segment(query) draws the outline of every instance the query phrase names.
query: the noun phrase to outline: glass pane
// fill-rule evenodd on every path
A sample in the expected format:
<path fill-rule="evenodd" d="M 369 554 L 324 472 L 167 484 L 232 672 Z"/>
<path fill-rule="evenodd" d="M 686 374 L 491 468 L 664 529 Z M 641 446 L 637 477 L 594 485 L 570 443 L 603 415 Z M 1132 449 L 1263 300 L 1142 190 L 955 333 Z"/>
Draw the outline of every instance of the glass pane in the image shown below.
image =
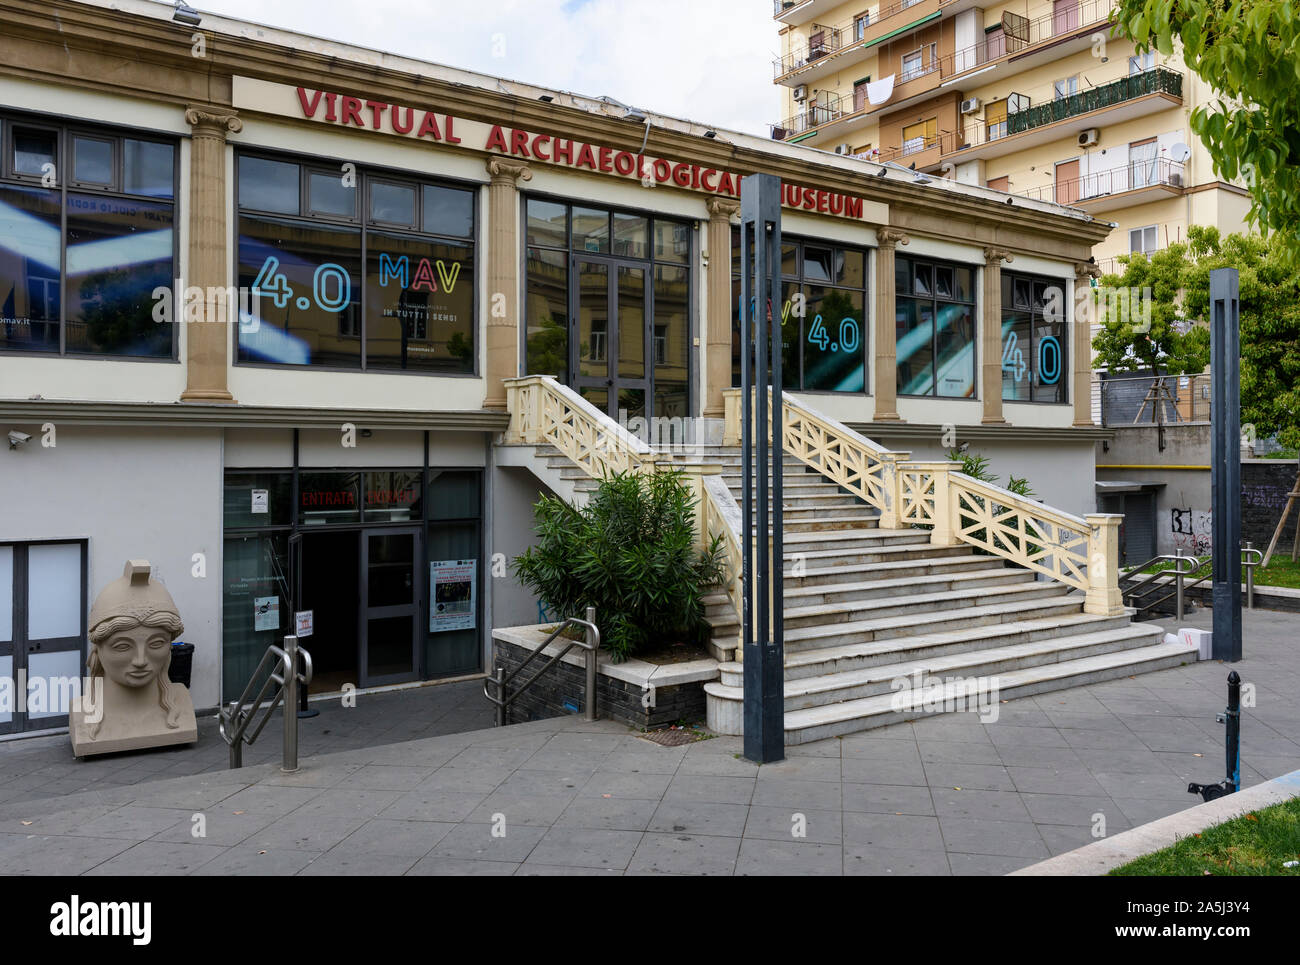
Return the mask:
<path fill-rule="evenodd" d="M 604 388 L 596 388 L 584 386 L 580 388 L 580 395 L 594 407 L 602 412 L 607 412 L 609 396 L 608 390 Z"/>
<path fill-rule="evenodd" d="M 415 536 L 409 533 L 373 534 L 367 534 L 368 547 L 367 606 L 372 608 L 410 604 L 415 602 Z M 408 652 L 410 647 L 410 638 L 408 633 L 407 644 Z M 373 637 L 371 651 L 373 657 Z"/>
<path fill-rule="evenodd" d="M 568 247 L 567 230 L 567 206 L 559 203 L 530 199 L 527 203 L 527 245 L 540 245 L 564 248 Z"/>
<path fill-rule="evenodd" d="M 450 242 L 435 242 L 372 230 L 367 233 L 368 261 L 366 283 L 367 310 L 366 367 L 378 369 L 408 369 L 444 373 L 472 373 L 474 369 L 474 275 L 473 248 Z"/>
<path fill-rule="evenodd" d="M 82 606 L 81 598 L 82 588 L 81 548 L 79 544 L 39 544 L 28 547 L 27 640 L 80 637 Z"/>
<path fill-rule="evenodd" d="M 357 192 L 355 186 L 346 185 L 341 177 L 332 173 L 310 172 L 308 176 L 308 209 L 312 213 L 352 218 L 356 218 L 356 198 Z"/>
<path fill-rule="evenodd" d="M 805 331 L 809 308 L 808 304 L 809 290 L 803 288 L 805 313 L 803 318 L 796 313 L 794 306 L 794 295 L 801 291 L 800 286 L 791 282 L 783 282 L 782 287 L 781 325 L 782 337 L 782 384 L 784 388 L 798 390 L 801 384 L 800 364 L 801 360 L 801 334 Z M 769 309 L 767 319 L 768 325 L 773 324 L 773 315 Z M 751 369 L 751 377 L 756 380 L 756 370 Z"/>
<path fill-rule="evenodd" d="M 281 643 L 282 636 L 289 626 L 289 606 L 287 534 L 237 537 L 224 539 L 222 604 L 223 608 L 222 635 L 223 695 L 232 701 L 243 692 L 268 645 Z"/>
<path fill-rule="evenodd" d="M 655 245 L 654 256 L 656 260 L 685 263 L 689 257 L 691 228 L 687 224 L 659 219 L 654 221 Z"/>
<path fill-rule="evenodd" d="M 902 395 L 934 395 L 933 368 L 933 305 L 931 301 L 912 298 L 896 298 L 897 377 L 897 394 Z"/>
<path fill-rule="evenodd" d="M 57 160 L 56 155 L 57 136 L 55 132 L 14 126 L 12 130 L 13 148 L 13 164 L 15 172 L 20 175 L 44 176 L 47 172 L 46 165 L 55 165 Z M 53 171 L 57 176 L 57 167 Z"/>
<path fill-rule="evenodd" d="M 863 252 L 854 250 L 836 249 L 836 284 L 854 288 L 864 288 L 866 283 L 865 262 L 865 256 Z"/>
<path fill-rule="evenodd" d="M 1030 399 L 1031 352 L 1030 317 L 1026 312 L 1007 311 L 1004 307 L 1002 327 L 1002 399 L 1013 401 L 1026 401 Z"/>
<path fill-rule="evenodd" d="M 301 525 L 322 525 L 332 523 L 353 523 L 360 521 L 358 496 L 361 476 L 360 472 L 325 472 L 301 471 L 299 479 L 299 520 Z"/>
<path fill-rule="evenodd" d="M 932 278 L 932 270 L 930 265 L 917 262 L 914 266 L 914 294 L 921 296 L 933 295 Z"/>
<path fill-rule="evenodd" d="M 173 204 L 137 200 L 125 201 L 72 193 L 68 194 L 66 273 L 67 320 L 66 343 L 67 351 L 135 356 L 171 357 L 173 324 L 154 321 L 154 289 L 173 286 Z"/>
<path fill-rule="evenodd" d="M 479 518 L 480 513 L 482 475 L 477 471 L 431 470 L 429 490 L 429 518 L 435 520 Z"/>
<path fill-rule="evenodd" d="M 832 249 L 808 245 L 804 245 L 803 280 L 808 283 L 828 283 L 832 281 L 834 272 L 833 265 L 834 261 Z"/>
<path fill-rule="evenodd" d="M 934 273 L 935 296 L 942 299 L 952 299 L 954 290 L 953 270 L 946 266 L 935 266 Z"/>
<path fill-rule="evenodd" d="M 68 715 L 71 708 L 71 699 L 81 694 L 81 654 L 79 649 L 50 652 L 32 653 L 28 660 L 28 715 L 31 720 Z"/>
<path fill-rule="evenodd" d="M 224 484 L 224 525 L 226 529 L 289 525 L 291 521 L 292 497 L 292 476 L 289 471 L 252 473 L 226 472 Z"/>
<path fill-rule="evenodd" d="M 1067 403 L 1067 340 L 1064 320 L 1053 321 L 1035 316 L 1033 324 L 1033 376 L 1032 399 L 1037 402 Z"/>
<path fill-rule="evenodd" d="M 620 378 L 644 378 L 646 374 L 645 352 L 646 296 L 645 269 L 619 266 L 617 275 L 618 335 L 619 341 L 617 373 Z"/>
<path fill-rule="evenodd" d="M 864 300 L 861 292 L 841 289 L 809 288 L 809 294 L 803 346 L 803 385 L 806 390 L 852 392 L 862 392 L 865 388 L 865 349 Z"/>
<path fill-rule="evenodd" d="M 425 668 L 430 677 L 475 672 L 480 668 L 481 642 L 477 625 L 477 613 L 473 613 L 474 627 L 426 632 L 424 636 Z M 429 525 L 427 533 L 428 557 L 431 561 L 454 560 L 477 560 L 481 553 L 478 522 L 458 522 Z M 479 582 L 476 567 L 475 584 Z"/>
<path fill-rule="evenodd" d="M 563 383 L 568 383 L 568 257 L 564 253 L 538 248 L 529 248 L 527 261 L 526 300 L 527 347 L 526 370 L 528 374 L 551 375 Z"/>
<path fill-rule="evenodd" d="M 609 326 L 608 267 L 602 264 L 579 261 L 578 266 L 578 364 L 580 376 L 608 377 L 608 351 L 607 338 Z"/>
<path fill-rule="evenodd" d="M 370 186 L 371 199 L 370 216 L 373 220 L 389 223 L 412 226 L 416 225 L 416 192 L 414 186 L 377 181 L 371 181 Z"/>
<path fill-rule="evenodd" d="M 620 424 L 627 427 L 632 419 L 646 419 L 646 394 L 644 389 L 625 389 L 618 390 L 618 409 L 617 418 Z M 646 439 L 647 442 L 657 442 L 658 440 Z M 671 438 L 662 441 L 671 442 Z"/>
<path fill-rule="evenodd" d="M 59 340 L 61 247 L 60 242 L 61 203 L 59 191 L 0 185 L 0 349 L 59 352 Z"/>
<path fill-rule="evenodd" d="M 911 294 L 911 273 L 909 260 L 903 257 L 895 256 L 895 281 L 896 295 L 902 295 Z"/>
<path fill-rule="evenodd" d="M 975 299 L 975 293 L 971 268 L 959 267 L 954 267 L 955 292 L 954 296 L 956 300 L 973 303 Z"/>
<path fill-rule="evenodd" d="M 0 644 L 13 641 L 13 546 L 0 546 Z M 4 675 L 0 673 L 0 679 L 4 679 Z"/>
<path fill-rule="evenodd" d="M 637 258 L 648 258 L 648 220 L 643 217 L 619 213 L 614 213 L 613 218 L 613 229 L 614 235 L 613 254 Z"/>
<path fill-rule="evenodd" d="M 373 471 L 364 473 L 364 521 L 398 522 L 422 519 L 423 507 L 421 498 L 422 478 L 420 471 Z"/>
<path fill-rule="evenodd" d="M 162 199 L 171 199 L 174 195 L 174 145 L 128 139 L 124 140 L 123 161 L 124 192 Z M 297 186 L 296 179 L 292 189 L 293 212 L 297 210 Z"/>
<path fill-rule="evenodd" d="M 278 219 L 244 215 L 239 219 L 238 284 L 258 295 L 250 315 L 240 318 L 239 360 L 298 365 L 315 365 L 358 368 L 360 364 L 360 230 L 350 227 L 302 224 Z"/>
<path fill-rule="evenodd" d="M 299 169 L 297 164 L 252 157 L 240 157 L 238 164 L 238 180 L 239 204 L 241 208 L 297 215 L 300 209 L 300 192 Z"/>
<path fill-rule="evenodd" d="M 1029 310 L 1031 306 L 1031 283 L 1025 279 L 1013 278 L 1012 283 L 1013 295 L 1011 307 L 1017 310 Z"/>
<path fill-rule="evenodd" d="M 689 353 L 688 270 L 684 267 L 657 265 L 655 271 L 653 351 L 654 357 L 654 415 L 668 417 L 676 416 L 687 417 L 686 392 Z"/>
<path fill-rule="evenodd" d="M 966 305 L 945 304 L 937 307 L 937 394 L 942 397 L 959 398 L 973 398 L 975 394 L 974 348 L 975 344 L 974 309 Z"/>
<path fill-rule="evenodd" d="M 76 137 L 74 141 L 74 180 L 109 185 L 113 184 L 113 147 L 112 142 L 90 138 Z"/>
<path fill-rule="evenodd" d="M 574 207 L 572 211 L 572 243 L 574 250 L 605 253 L 609 253 L 609 212 L 601 209 Z"/>
<path fill-rule="evenodd" d="M 475 194 L 471 191 L 424 184 L 423 189 L 423 231 L 430 233 L 469 238 L 473 236 Z"/>
<path fill-rule="evenodd" d="M 9 680 L 14 679 L 14 661 L 12 656 L 0 656 L 0 679 Z M 13 718 L 13 713 L 7 709 L 8 701 L 0 703 L 0 725 L 7 724 L 11 722 Z"/>
<path fill-rule="evenodd" d="M 789 244 L 791 245 L 782 244 L 782 275 L 794 278 L 798 278 L 798 245 Z M 733 263 L 733 270 L 738 271 L 739 267 L 737 263 Z"/>

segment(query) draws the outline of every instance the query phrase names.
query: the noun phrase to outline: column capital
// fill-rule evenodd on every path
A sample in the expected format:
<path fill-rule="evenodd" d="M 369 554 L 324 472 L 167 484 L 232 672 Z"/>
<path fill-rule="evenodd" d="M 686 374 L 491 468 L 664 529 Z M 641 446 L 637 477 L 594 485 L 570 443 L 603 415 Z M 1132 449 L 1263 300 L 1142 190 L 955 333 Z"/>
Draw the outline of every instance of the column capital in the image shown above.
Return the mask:
<path fill-rule="evenodd" d="M 901 229 L 883 226 L 876 229 L 877 246 L 893 248 L 898 244 L 908 245 L 911 237 Z"/>
<path fill-rule="evenodd" d="M 218 106 L 189 106 L 185 113 L 185 121 L 195 129 L 195 135 L 215 136 L 224 139 L 228 133 L 239 133 L 243 127 L 242 122 L 235 112 Z"/>
<path fill-rule="evenodd" d="M 728 221 L 732 217 L 738 215 L 740 211 L 740 203 L 736 200 L 714 196 L 706 199 L 706 207 L 712 220 L 721 220 Z"/>
<path fill-rule="evenodd" d="M 1005 249 L 994 247 L 986 247 L 983 251 L 987 266 L 992 267 L 1000 267 L 1002 261 L 1010 262 L 1014 261 L 1014 257 L 1012 253 Z"/>
<path fill-rule="evenodd" d="M 527 163 L 497 157 L 490 157 L 485 164 L 493 184 L 509 183 L 513 186 L 515 182 L 520 180 L 527 181 L 532 179 L 532 171 Z"/>
<path fill-rule="evenodd" d="M 1100 277 L 1102 272 L 1099 266 L 1091 262 L 1075 262 L 1074 268 L 1076 279 L 1080 281 L 1087 279 Z"/>

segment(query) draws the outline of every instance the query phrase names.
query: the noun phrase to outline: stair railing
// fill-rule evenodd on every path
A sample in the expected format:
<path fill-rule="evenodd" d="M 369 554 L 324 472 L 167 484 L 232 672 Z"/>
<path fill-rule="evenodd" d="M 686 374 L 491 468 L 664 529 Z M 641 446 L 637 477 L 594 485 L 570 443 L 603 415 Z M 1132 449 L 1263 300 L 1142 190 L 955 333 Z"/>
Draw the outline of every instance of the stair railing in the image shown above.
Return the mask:
<path fill-rule="evenodd" d="M 576 646 L 586 651 L 585 664 L 585 693 L 584 706 L 585 720 L 591 722 L 597 720 L 597 673 L 600 632 L 595 622 L 595 608 L 588 606 L 585 612 L 586 619 L 571 617 L 562 622 L 518 667 L 508 673 L 503 666 L 497 666 L 494 675 L 484 678 L 484 694 L 496 707 L 496 726 L 504 726 L 507 708 L 547 671 Z M 509 683 L 542 654 L 551 643 L 572 625 L 584 628 L 583 640 L 568 639 L 565 646 L 555 653 L 532 675 L 511 692 L 508 688 Z M 494 685 L 497 692 L 491 692 Z"/>

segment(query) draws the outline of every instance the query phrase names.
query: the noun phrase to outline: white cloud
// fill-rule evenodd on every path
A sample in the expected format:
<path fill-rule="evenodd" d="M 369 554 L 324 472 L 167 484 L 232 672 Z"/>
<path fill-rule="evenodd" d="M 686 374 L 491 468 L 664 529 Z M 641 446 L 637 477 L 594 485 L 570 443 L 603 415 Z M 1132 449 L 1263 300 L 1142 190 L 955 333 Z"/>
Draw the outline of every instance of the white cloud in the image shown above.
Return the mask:
<path fill-rule="evenodd" d="M 778 41 L 770 0 L 437 0 L 431 3 L 398 0 L 282 0 L 272 5 L 263 0 L 206 0 L 192 5 L 219 14 L 544 86 L 593 96 L 606 95 L 648 110 L 763 135 L 776 118 L 779 101 L 770 66 Z"/>

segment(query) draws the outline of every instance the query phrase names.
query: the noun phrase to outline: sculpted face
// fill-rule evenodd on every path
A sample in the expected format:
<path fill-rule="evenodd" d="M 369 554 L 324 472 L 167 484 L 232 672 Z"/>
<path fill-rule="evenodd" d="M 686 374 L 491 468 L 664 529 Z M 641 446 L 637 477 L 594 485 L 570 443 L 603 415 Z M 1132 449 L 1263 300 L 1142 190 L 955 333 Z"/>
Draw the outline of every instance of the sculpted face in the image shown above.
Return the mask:
<path fill-rule="evenodd" d="M 114 634 L 108 639 L 99 644 L 99 657 L 106 676 L 119 685 L 130 688 L 140 688 L 154 682 L 162 672 L 170 654 L 171 638 L 168 632 L 161 628 L 140 625 Z"/>

